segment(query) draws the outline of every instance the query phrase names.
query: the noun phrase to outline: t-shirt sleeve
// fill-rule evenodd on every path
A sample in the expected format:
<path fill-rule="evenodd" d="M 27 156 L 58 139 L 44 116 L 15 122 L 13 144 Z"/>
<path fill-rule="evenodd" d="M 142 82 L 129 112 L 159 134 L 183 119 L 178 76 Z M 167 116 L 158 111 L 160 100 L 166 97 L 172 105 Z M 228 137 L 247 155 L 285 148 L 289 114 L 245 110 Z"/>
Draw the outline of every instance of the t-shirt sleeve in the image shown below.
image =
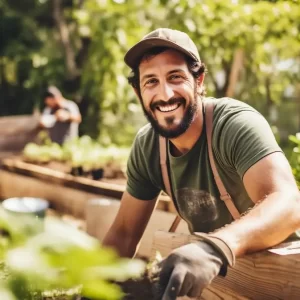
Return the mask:
<path fill-rule="evenodd" d="M 130 154 L 127 164 L 127 182 L 126 191 L 134 197 L 141 200 L 151 200 L 159 195 L 160 189 L 153 184 L 150 178 L 149 171 L 147 167 L 150 162 L 147 163 L 147 159 L 144 155 L 137 136 L 132 147 Z"/>
<path fill-rule="evenodd" d="M 80 115 L 80 112 L 78 107 L 77 104 L 76 104 L 73 102 L 69 102 L 69 103 L 67 107 L 67 108 L 69 111 L 73 116 L 77 116 Z"/>
<path fill-rule="evenodd" d="M 243 111 L 232 116 L 224 122 L 221 129 L 219 128 L 219 132 L 218 137 L 213 136 L 219 150 L 215 151 L 221 156 L 221 161 L 225 162 L 225 166 L 236 170 L 242 179 L 247 170 L 253 165 L 264 157 L 275 152 L 282 152 L 267 121 L 265 119 L 261 114 L 255 111 Z"/>

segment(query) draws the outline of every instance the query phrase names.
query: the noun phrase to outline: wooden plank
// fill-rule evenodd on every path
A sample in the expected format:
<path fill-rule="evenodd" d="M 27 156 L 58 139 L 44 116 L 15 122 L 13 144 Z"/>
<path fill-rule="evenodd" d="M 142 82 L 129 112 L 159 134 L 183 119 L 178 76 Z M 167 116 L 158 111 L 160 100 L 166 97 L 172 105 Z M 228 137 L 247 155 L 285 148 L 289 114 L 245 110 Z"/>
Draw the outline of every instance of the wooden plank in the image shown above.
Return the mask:
<path fill-rule="evenodd" d="M 0 154 L 0 168 L 2 164 L 2 161 L 8 158 L 12 158 L 13 157 L 20 154 L 20 151 L 4 151 L 1 147 Z"/>
<path fill-rule="evenodd" d="M 292 300 L 300 299 L 300 254 L 282 255 L 275 254 L 269 251 L 263 251 L 250 255 L 238 259 L 234 268 L 229 268 L 226 278 L 217 277 L 211 285 L 205 290 L 199 299 L 207 300 L 218 299 L 256 299 L 254 300 L 285 299 Z M 152 256 L 158 251 L 165 257 L 174 249 L 187 243 L 194 242 L 198 240 L 197 236 L 183 234 L 162 232 L 156 232 L 153 243 Z M 300 242 L 293 242 L 286 244 L 282 244 L 281 248 L 286 249 L 289 247 L 300 247 Z"/>
<path fill-rule="evenodd" d="M 87 233 L 93 236 L 102 241 L 114 220 L 116 216 L 120 206 L 120 202 L 115 200 L 105 199 L 93 199 L 87 202 L 86 219 Z M 158 230 L 165 230 L 167 231 L 170 227 L 176 215 L 173 213 L 162 211 L 156 208 L 150 219 L 147 227 L 142 238 L 137 254 L 139 256 L 150 257 L 152 248 L 153 240 L 154 233 Z M 189 233 L 187 226 L 185 222 L 181 221 L 178 227 L 177 232 Z"/>
<path fill-rule="evenodd" d="M 80 190 L 90 193 L 115 198 L 120 200 L 125 190 L 125 185 L 111 183 L 93 180 L 88 178 L 72 176 L 72 175 L 59 171 L 36 165 L 24 162 L 20 160 L 12 159 L 4 159 L 2 165 L 3 169 L 11 172 L 27 176 L 41 179 L 42 181 L 55 183 L 58 185 Z M 174 206 L 169 197 L 165 196 L 160 196 L 160 200 L 158 205 L 158 209 L 175 212 Z"/>
<path fill-rule="evenodd" d="M 2 168 L 9 171 L 31 177 L 38 178 L 44 181 L 48 182 L 52 182 L 63 186 L 82 190 L 87 192 L 94 193 L 98 193 L 107 196 L 112 197 L 121 198 L 124 191 L 124 186 L 92 180 L 87 178 L 72 176 L 72 175 L 44 167 L 24 162 L 20 160 L 7 159 L 3 161 Z"/>
<path fill-rule="evenodd" d="M 21 151 L 27 143 L 35 140 L 39 131 L 40 131 L 39 124 L 39 116 L 36 114 L 32 115 L 14 116 L 0 117 L 0 146 L 1 152 L 17 152 Z"/>
<path fill-rule="evenodd" d="M 59 185 L 54 182 L 43 180 L 37 178 L 25 176 L 0 169 L 0 198 L 4 199 L 14 197 L 38 197 L 43 198 L 49 201 L 52 208 L 63 214 L 68 214 L 78 218 L 86 220 L 87 224 L 87 232 L 93 236 L 97 237 L 101 241 L 112 223 L 119 208 L 120 200 L 94 193 L 89 193 L 81 190 Z M 157 230 L 167 230 L 176 216 L 173 214 L 163 213 L 158 207 L 154 217 L 152 217 L 139 250 L 139 255 L 149 257 L 151 253 L 153 233 Z M 180 232 L 188 232 L 183 222 L 180 226 Z M 105 206 L 103 203 L 109 203 L 109 206 Z"/>
<path fill-rule="evenodd" d="M 80 190 L 64 186 L 58 185 L 50 181 L 43 181 L 39 179 L 9 172 L 4 170 L 0 170 L 0 198 L 4 199 L 14 197 L 39 197 L 48 200 L 53 208 L 62 213 L 70 214 L 77 218 L 85 219 L 85 210 L 87 201 L 94 198 L 100 198 L 104 196 L 94 193 L 90 193 Z"/>
<path fill-rule="evenodd" d="M 92 199 L 86 203 L 86 229 L 88 234 L 95 237 L 99 240 L 102 241 L 106 233 L 107 232 L 116 216 L 120 206 L 120 201 L 115 200 L 103 199 Z"/>
<path fill-rule="evenodd" d="M 201 296 L 195 299 L 200 300 L 248 300 L 251 299 L 240 295 L 238 295 L 234 292 L 222 286 L 223 287 L 216 287 L 212 285 L 208 288 L 204 289 Z M 177 300 L 191 300 L 191 298 L 187 297 L 178 297 Z M 257 300 L 255 298 L 251 298 L 253 299 Z"/>
<path fill-rule="evenodd" d="M 0 117 L 0 132 L 1 136 L 6 135 L 10 136 L 12 135 L 16 135 L 22 132 L 30 131 L 35 128 L 38 127 L 39 121 L 39 115 L 37 114 L 33 114 L 31 115 L 20 115 L 10 116 Z"/>

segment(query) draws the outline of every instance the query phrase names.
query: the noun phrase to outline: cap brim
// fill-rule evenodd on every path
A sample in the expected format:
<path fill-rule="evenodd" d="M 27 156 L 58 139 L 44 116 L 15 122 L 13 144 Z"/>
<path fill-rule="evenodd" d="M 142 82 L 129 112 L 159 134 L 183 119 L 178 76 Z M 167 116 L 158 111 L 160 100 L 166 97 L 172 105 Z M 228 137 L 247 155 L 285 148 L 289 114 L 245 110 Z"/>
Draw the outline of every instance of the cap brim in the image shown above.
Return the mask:
<path fill-rule="evenodd" d="M 143 40 L 138 43 L 131 48 L 125 55 L 124 60 L 127 65 L 132 69 L 136 67 L 144 53 L 153 48 L 158 47 L 168 47 L 179 51 L 198 61 L 198 58 L 196 57 L 191 53 L 177 44 L 171 41 L 160 38 L 149 38 L 144 40 Z"/>

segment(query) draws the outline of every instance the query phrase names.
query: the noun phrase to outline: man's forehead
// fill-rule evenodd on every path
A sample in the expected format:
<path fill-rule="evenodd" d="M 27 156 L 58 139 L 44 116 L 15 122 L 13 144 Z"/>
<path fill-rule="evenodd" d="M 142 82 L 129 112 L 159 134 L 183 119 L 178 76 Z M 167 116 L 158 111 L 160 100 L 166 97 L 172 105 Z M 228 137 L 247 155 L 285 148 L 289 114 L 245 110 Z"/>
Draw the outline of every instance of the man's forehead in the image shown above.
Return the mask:
<path fill-rule="evenodd" d="M 179 52 L 175 50 L 167 50 L 163 52 L 154 56 L 147 57 L 146 59 L 142 60 L 139 67 L 140 75 L 141 75 L 145 73 L 151 73 L 162 69 L 168 72 L 168 69 L 176 69 L 184 71 L 187 71 L 187 64 L 184 55 Z"/>

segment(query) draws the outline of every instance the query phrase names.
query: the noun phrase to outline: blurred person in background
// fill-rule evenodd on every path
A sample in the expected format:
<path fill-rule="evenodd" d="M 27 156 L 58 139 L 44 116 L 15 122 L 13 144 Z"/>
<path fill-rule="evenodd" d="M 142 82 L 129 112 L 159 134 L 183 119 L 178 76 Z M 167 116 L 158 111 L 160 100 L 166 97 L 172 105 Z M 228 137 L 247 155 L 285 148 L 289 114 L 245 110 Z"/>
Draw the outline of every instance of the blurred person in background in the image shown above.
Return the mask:
<path fill-rule="evenodd" d="M 159 281 L 162 300 L 175 300 L 177 296 L 197 297 L 208 284 L 218 275 L 225 276 L 229 266 L 233 268 L 235 259 L 249 253 L 262 250 L 274 246 L 291 236 L 300 226 L 300 195 L 288 161 L 276 141 L 269 125 L 263 116 L 252 107 L 240 101 L 227 98 L 218 99 L 205 97 L 204 82 L 206 68 L 200 57 L 196 46 L 186 33 L 166 28 L 160 28 L 150 33 L 130 49 L 125 56 L 125 61 L 132 70 L 129 80 L 140 102 L 149 123 L 139 130 L 135 139 L 128 162 L 127 173 L 128 177 L 126 190 L 123 195 L 119 211 L 102 244 L 113 247 L 123 256 L 131 257 L 135 255 L 138 245 L 157 202 L 158 196 L 161 190 L 168 192 L 164 174 L 169 173 L 170 194 L 180 216 L 186 221 L 191 232 L 202 236 L 200 241 L 177 248 L 160 263 Z M 160 145 L 165 145 L 166 164 L 161 164 Z M 212 130 L 210 134 L 205 133 L 208 127 Z M 167 170 L 163 167 L 167 164 Z"/>
<path fill-rule="evenodd" d="M 44 109 L 40 121 L 40 126 L 48 130 L 50 139 L 54 142 L 62 145 L 65 141 L 78 137 L 78 127 L 82 120 L 80 112 L 77 104 L 73 101 L 65 99 L 59 89 L 54 86 L 49 86 L 43 96 L 46 107 Z"/>

